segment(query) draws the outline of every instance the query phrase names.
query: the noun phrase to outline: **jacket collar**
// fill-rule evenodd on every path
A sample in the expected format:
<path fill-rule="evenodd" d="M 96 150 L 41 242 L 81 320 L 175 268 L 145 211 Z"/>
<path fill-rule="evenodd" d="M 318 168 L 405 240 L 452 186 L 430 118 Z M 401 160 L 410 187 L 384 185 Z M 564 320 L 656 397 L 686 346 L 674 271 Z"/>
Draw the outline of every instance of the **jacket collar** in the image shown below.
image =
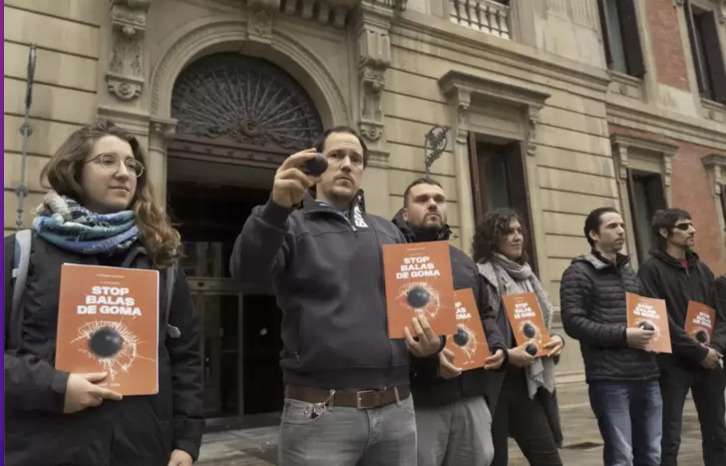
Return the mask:
<path fill-rule="evenodd" d="M 304 198 L 301 207 L 305 213 L 322 212 L 328 212 L 336 209 L 331 206 L 327 207 L 320 204 L 315 197 L 314 193 L 309 190 Z M 351 199 L 346 212 L 337 211 L 341 213 L 348 214 L 354 212 L 357 207 L 360 212 L 365 213 L 365 204 L 364 191 L 360 188 Z"/>
<path fill-rule="evenodd" d="M 683 269 L 683 266 L 680 261 L 674 258 L 661 249 L 655 249 L 650 251 L 650 255 L 655 258 L 666 264 L 679 269 Z M 700 259 L 697 253 L 689 249 L 686 252 L 686 259 L 688 264 L 688 268 L 694 268 Z"/>
<path fill-rule="evenodd" d="M 392 220 L 392 222 L 404 235 L 407 241 L 413 243 L 418 242 L 415 233 L 409 224 L 403 218 L 403 207 L 396 214 Z M 444 225 L 440 230 L 437 236 L 436 240 L 448 240 L 453 232 L 448 225 Z"/>
<path fill-rule="evenodd" d="M 617 253 L 615 263 L 605 258 L 595 249 L 590 252 L 574 258 L 572 262 L 584 262 L 592 265 L 597 270 L 603 270 L 608 268 L 619 269 L 630 263 L 631 256 Z"/>

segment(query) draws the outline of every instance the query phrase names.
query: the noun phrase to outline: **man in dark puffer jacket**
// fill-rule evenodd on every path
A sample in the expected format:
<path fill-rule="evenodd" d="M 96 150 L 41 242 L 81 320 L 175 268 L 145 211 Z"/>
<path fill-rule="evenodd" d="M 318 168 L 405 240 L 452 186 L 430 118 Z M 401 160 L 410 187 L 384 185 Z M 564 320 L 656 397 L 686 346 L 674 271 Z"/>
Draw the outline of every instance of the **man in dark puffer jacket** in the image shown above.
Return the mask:
<path fill-rule="evenodd" d="M 726 382 L 720 363 L 721 355 L 726 347 L 726 319 L 718 302 L 714 281 L 714 275 L 691 249 L 695 243 L 695 230 L 689 212 L 679 209 L 665 209 L 655 212 L 652 223 L 652 231 L 658 243 L 658 247 L 640 267 L 638 275 L 643 285 L 644 295 L 665 300 L 669 319 L 669 330 L 673 350 L 672 354 L 660 354 L 658 358 L 661 374 L 661 388 L 663 400 L 662 466 L 676 466 L 681 437 L 682 414 L 686 396 L 690 390 L 697 409 L 703 440 L 703 459 L 706 466 L 722 466 L 726 464 L 726 431 L 724 393 Z M 716 316 L 713 335 L 707 344 L 700 343 L 685 332 L 684 328 L 689 301 L 701 303 L 716 309 Z"/>
<path fill-rule="evenodd" d="M 662 428 L 662 401 L 658 382 L 659 372 L 654 355 L 643 350 L 653 335 L 652 331 L 627 327 L 626 292 L 641 294 L 641 286 L 635 273 L 629 265 L 629 257 L 619 253 L 626 241 L 623 219 L 615 208 L 606 207 L 593 210 L 586 219 L 584 233 L 592 248 L 592 252 L 575 258 L 563 274 L 560 291 L 562 319 L 566 333 L 579 341 L 585 365 L 591 407 L 598 420 L 600 431 L 605 443 L 603 457 L 605 466 L 645 465 L 656 466 L 660 465 L 660 444 Z"/>

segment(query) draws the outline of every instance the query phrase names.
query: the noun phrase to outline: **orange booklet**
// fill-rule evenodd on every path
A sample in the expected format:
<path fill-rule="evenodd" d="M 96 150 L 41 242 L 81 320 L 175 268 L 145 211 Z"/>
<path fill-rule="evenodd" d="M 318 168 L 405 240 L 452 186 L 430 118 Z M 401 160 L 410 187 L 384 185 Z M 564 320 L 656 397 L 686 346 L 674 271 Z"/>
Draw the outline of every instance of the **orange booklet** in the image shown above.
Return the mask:
<path fill-rule="evenodd" d="M 716 318 L 716 310 L 702 303 L 694 301 L 689 301 L 687 310 L 687 314 L 684 329 L 686 333 L 700 343 L 707 346 L 709 345 L 712 337 Z"/>
<path fill-rule="evenodd" d="M 64 264 L 62 268 L 56 350 L 56 369 L 77 373 L 98 372 L 107 372 L 107 377 L 100 385 L 125 395 L 145 395 L 158 393 L 159 275 L 158 271 L 72 264 Z"/>
<path fill-rule="evenodd" d="M 650 330 L 654 330 L 655 334 L 647 347 L 647 350 L 660 353 L 672 353 L 669 331 L 668 318 L 665 300 L 640 296 L 626 291 L 627 323 L 628 327 L 639 327 Z"/>
<path fill-rule="evenodd" d="M 454 304 L 454 294 L 449 245 L 447 241 L 427 242 L 383 245 L 383 257 L 389 333 L 390 338 L 404 338 L 404 327 L 408 326 L 410 331 L 415 334 L 412 324 L 413 317 L 425 317 L 436 335 L 450 335 L 456 333 L 456 316 Z"/>
<path fill-rule="evenodd" d="M 532 349 L 532 353 L 536 349 L 535 357 L 547 356 L 551 350 L 543 348 L 551 339 L 544 322 L 541 310 L 535 292 L 505 295 L 502 299 L 518 346 L 528 342 L 535 345 Z"/>
<path fill-rule="evenodd" d="M 453 364 L 463 370 L 467 370 L 484 367 L 485 361 L 491 354 L 487 341 L 473 292 L 471 288 L 454 291 L 457 325 L 457 332 L 447 337 L 446 347 L 454 353 L 455 357 Z"/>

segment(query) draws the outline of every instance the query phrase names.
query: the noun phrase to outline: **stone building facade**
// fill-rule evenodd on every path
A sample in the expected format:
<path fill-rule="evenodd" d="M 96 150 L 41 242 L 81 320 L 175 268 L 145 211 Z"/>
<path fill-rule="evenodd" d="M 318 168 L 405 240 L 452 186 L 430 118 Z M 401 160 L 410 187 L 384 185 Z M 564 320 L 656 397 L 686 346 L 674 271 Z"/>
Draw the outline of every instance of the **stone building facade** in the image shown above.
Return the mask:
<path fill-rule="evenodd" d="M 15 230 L 16 189 L 20 180 L 22 122 L 28 47 L 33 42 L 38 48 L 27 163 L 29 193 L 23 218 L 26 226 L 44 191 L 37 177 L 43 165 L 70 131 L 99 117 L 112 118 L 138 135 L 148 148 L 150 175 L 184 234 L 189 279 L 204 325 L 209 417 L 223 417 L 274 409 L 279 383 L 272 368 L 277 358 L 275 313 L 248 312 L 275 305 L 268 296 L 243 296 L 225 272 L 230 243 L 252 205 L 265 201 L 275 168 L 285 156 L 305 146 L 325 127 L 342 124 L 358 127 L 373 153 L 363 181 L 368 211 L 391 217 L 401 205 L 406 184 L 425 173 L 425 154 L 441 154 L 430 166 L 430 175 L 442 183 L 449 197 L 449 220 L 455 235 L 451 242 L 469 252 L 476 221 L 490 208 L 510 204 L 524 214 L 532 242 L 528 251 L 556 305 L 559 301 L 558 280 L 572 257 L 588 249 L 581 230 L 590 209 L 610 204 L 623 211 L 636 264 L 648 251 L 647 219 L 658 206 L 674 205 L 691 210 L 698 232 L 697 250 L 718 275 L 726 271 L 724 216 L 726 209 L 726 0 L 251 0 L 5 0 L 5 235 Z M 577 344 L 569 346 L 558 369 L 562 381 L 581 379 L 582 367 Z"/>

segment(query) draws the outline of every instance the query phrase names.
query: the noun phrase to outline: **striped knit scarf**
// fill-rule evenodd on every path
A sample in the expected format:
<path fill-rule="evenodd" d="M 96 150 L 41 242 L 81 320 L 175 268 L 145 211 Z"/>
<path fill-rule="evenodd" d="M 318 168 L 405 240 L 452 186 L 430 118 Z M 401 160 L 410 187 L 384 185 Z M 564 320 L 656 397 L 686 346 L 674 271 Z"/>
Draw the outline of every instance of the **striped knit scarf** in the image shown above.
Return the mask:
<path fill-rule="evenodd" d="M 111 214 L 95 214 L 67 196 L 60 196 L 55 191 L 51 191 L 46 194 L 43 203 L 35 210 L 36 216 L 33 222 L 33 227 L 40 237 L 62 249 L 86 255 L 109 254 L 128 249 L 138 238 L 140 233 L 135 224 L 134 211 L 126 210 Z"/>

